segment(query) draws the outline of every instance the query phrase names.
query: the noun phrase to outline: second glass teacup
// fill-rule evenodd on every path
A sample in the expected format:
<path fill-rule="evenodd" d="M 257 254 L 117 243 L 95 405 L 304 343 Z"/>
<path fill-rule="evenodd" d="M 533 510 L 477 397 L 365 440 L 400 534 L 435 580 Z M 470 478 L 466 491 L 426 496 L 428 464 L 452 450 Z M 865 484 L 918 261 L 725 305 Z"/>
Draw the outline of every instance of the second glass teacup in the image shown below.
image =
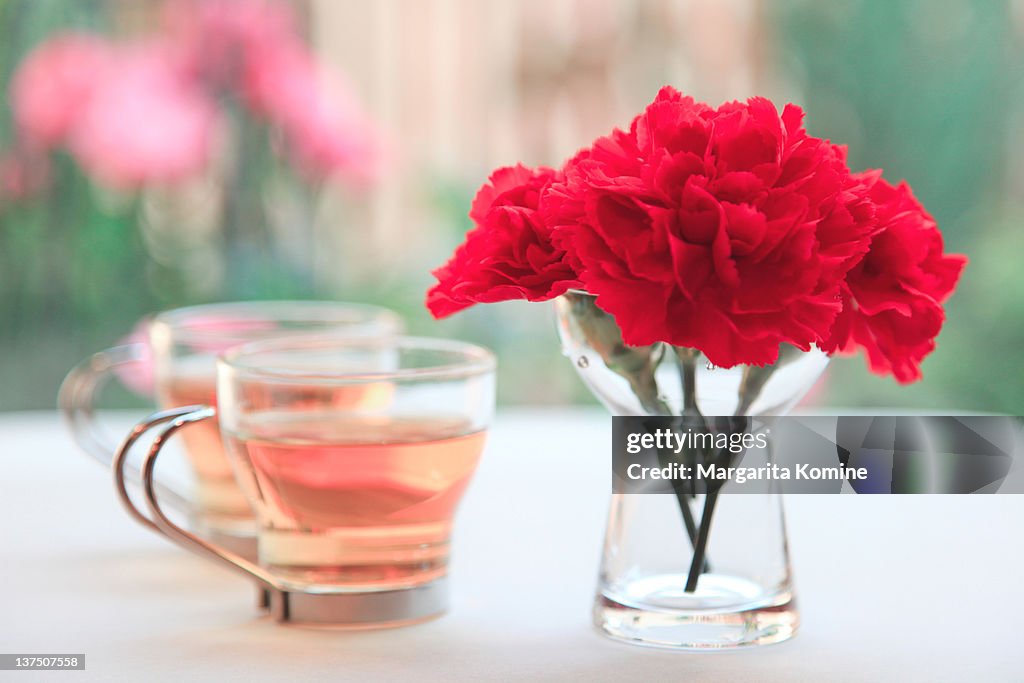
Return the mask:
<path fill-rule="evenodd" d="M 279 620 L 363 627 L 409 623 L 435 616 L 446 609 L 446 580 L 453 515 L 478 462 L 493 412 L 495 360 L 490 351 L 460 342 L 419 338 L 358 339 L 318 336 L 249 343 L 222 354 L 218 362 L 216 406 L 202 405 L 156 415 L 147 426 L 168 425 L 155 440 L 143 465 L 142 478 L 150 513 L 161 530 L 183 545 L 243 571 L 270 592 L 270 608 Z M 180 528 L 162 511 L 153 480 L 156 458 L 168 438 L 180 428 L 186 435 L 216 416 L 236 478 L 258 518 L 258 564 Z M 123 501 L 132 504 L 124 489 L 125 474 L 117 473 Z"/>
<path fill-rule="evenodd" d="M 60 402 L 78 445 L 109 468 L 118 444 L 101 432 L 94 419 L 97 393 L 112 373 L 150 372 L 155 402 L 162 409 L 215 401 L 216 385 L 215 361 L 218 354 L 243 343 L 286 336 L 326 333 L 363 338 L 400 335 L 404 326 L 398 315 L 387 309 L 369 305 L 322 301 L 260 301 L 211 304 L 176 309 L 158 314 L 148 324 L 144 341 L 118 346 L 95 354 L 70 372 L 61 389 Z M 220 540 L 235 538 L 234 548 L 253 555 L 251 538 L 255 533 L 254 515 L 234 479 L 215 421 L 194 428 L 185 434 L 185 454 L 195 476 L 195 490 L 189 495 L 163 488 L 163 499 L 189 515 L 192 527 Z"/>

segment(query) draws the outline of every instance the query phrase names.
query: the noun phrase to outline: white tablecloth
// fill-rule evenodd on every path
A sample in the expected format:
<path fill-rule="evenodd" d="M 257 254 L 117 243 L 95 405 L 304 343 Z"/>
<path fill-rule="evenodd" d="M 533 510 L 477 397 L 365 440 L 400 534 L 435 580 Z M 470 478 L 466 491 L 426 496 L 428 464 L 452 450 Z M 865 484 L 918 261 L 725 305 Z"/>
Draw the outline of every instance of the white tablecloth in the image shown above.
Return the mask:
<path fill-rule="evenodd" d="M 483 463 L 459 513 L 454 546 L 452 611 L 440 619 L 410 628 L 369 632 L 320 631 L 280 626 L 255 614 L 252 588 L 243 579 L 167 543 L 130 520 L 116 502 L 107 472 L 76 451 L 54 413 L 14 413 L 0 416 L 0 572 L 3 594 L 0 610 L 0 653 L 86 653 L 86 672 L 0 672 L 0 680 L 210 681 L 604 681 L 891 681 L 1024 681 L 1024 496 L 792 496 L 787 500 L 791 544 L 804 626 L 793 641 L 746 652 L 680 653 L 634 647 L 606 640 L 591 627 L 589 615 L 608 496 L 610 419 L 598 411 L 552 410 L 500 412 Z"/>

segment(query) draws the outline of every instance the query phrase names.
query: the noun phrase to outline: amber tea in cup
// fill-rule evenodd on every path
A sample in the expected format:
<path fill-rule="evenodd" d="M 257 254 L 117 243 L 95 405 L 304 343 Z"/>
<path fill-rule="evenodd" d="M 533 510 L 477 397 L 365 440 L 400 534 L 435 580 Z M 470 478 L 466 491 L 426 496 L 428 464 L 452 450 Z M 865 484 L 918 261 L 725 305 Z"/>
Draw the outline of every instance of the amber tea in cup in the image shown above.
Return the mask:
<path fill-rule="evenodd" d="M 314 335 L 249 343 L 223 353 L 218 362 L 216 402 L 182 414 L 176 426 L 184 434 L 210 424 L 215 414 L 234 474 L 258 521 L 258 566 L 195 539 L 164 516 L 154 495 L 148 498 L 153 516 L 169 535 L 254 577 L 276 595 L 291 594 L 291 607 L 279 610 L 281 620 L 297 621 L 294 600 L 333 596 L 334 615 L 319 613 L 311 621 L 361 625 L 391 625 L 424 619 L 444 611 L 454 513 L 481 457 L 494 406 L 494 358 L 486 349 L 458 342 L 423 338 L 357 339 Z M 155 461 L 161 442 L 149 456 Z"/>
<path fill-rule="evenodd" d="M 172 310 L 156 315 L 148 325 L 145 342 L 111 348 L 95 355 L 70 373 L 61 392 L 61 402 L 78 444 L 108 467 L 117 447 L 101 435 L 94 421 L 94 403 L 99 385 L 113 371 L 128 373 L 145 366 L 152 372 L 156 404 L 163 409 L 199 404 L 216 405 L 216 356 L 242 343 L 285 336 L 325 333 L 362 338 L 400 335 L 403 326 L 400 317 L 387 309 L 361 304 L 307 301 L 258 301 L 203 305 Z M 219 536 L 251 536 L 254 532 L 253 512 L 238 486 L 224 450 L 216 419 L 184 431 L 185 454 L 196 479 L 193 493 L 168 497 L 192 517 L 195 526 Z M 362 399 L 359 392 L 352 392 L 348 399 L 354 403 Z"/>

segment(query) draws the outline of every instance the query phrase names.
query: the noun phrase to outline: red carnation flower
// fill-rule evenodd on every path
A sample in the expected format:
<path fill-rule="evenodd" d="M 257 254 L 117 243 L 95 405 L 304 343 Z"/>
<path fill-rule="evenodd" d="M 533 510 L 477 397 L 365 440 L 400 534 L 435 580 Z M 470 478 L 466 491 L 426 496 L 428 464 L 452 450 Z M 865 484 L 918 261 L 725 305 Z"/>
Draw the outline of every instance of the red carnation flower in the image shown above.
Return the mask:
<path fill-rule="evenodd" d="M 805 134 L 801 109 L 789 104 L 780 116 L 770 101 L 760 98 L 712 109 L 666 87 L 629 128 L 601 139 L 567 166 L 564 181 L 556 182 L 545 196 L 545 216 L 556 228 L 556 244 L 569 252 L 582 284 L 617 321 L 627 344 L 639 346 L 661 341 L 701 350 L 716 365 L 727 367 L 743 363 L 762 365 L 776 361 L 780 342 L 786 342 L 805 350 L 828 332 L 841 307 L 840 285 L 846 273 L 867 250 L 875 227 L 871 204 L 856 194 L 842 148 Z"/>
<path fill-rule="evenodd" d="M 895 186 L 881 178 L 879 171 L 858 175 L 866 194 L 875 205 L 880 232 L 872 239 L 869 252 L 850 272 L 843 287 L 843 311 L 837 319 L 830 335 L 820 346 L 828 352 L 840 351 L 851 352 L 860 346 L 866 351 L 869 367 L 877 374 L 892 374 L 902 384 L 921 379 L 919 366 L 923 358 L 935 348 L 935 340 L 944 320 L 942 304 L 952 292 L 967 261 L 965 256 L 944 254 L 942 237 L 934 220 L 917 200 L 906 182 Z"/>
<path fill-rule="evenodd" d="M 439 281 L 427 294 L 427 306 L 435 317 L 444 317 L 476 303 L 488 303 L 516 299 L 539 301 L 551 299 L 580 284 L 575 273 L 567 263 L 565 251 L 552 244 L 550 229 L 540 220 L 538 209 L 542 191 L 559 176 L 553 169 L 542 167 L 534 170 L 518 165 L 497 170 L 477 193 L 469 215 L 477 227 L 468 233 L 465 241 L 448 263 L 432 273 Z"/>
<path fill-rule="evenodd" d="M 440 282 L 428 293 L 428 307 L 439 318 L 476 303 L 522 298 L 539 302 L 578 286 L 597 296 L 596 305 L 614 317 L 625 343 L 639 347 L 661 342 L 700 350 L 718 366 L 773 364 L 783 342 L 808 351 L 814 343 L 829 353 L 864 347 L 872 370 L 908 382 L 920 378 L 919 363 L 932 350 L 944 317 L 941 304 L 954 288 L 967 259 L 944 253 L 940 232 L 905 184 L 893 188 L 876 173 L 850 174 L 844 148 L 806 134 L 800 108 L 788 104 L 780 114 L 770 101 L 758 97 L 713 108 L 665 87 L 625 132 L 617 129 L 568 161 L 562 171 L 501 168 L 479 192 L 470 214 L 477 226 L 449 263 L 434 273 Z"/>

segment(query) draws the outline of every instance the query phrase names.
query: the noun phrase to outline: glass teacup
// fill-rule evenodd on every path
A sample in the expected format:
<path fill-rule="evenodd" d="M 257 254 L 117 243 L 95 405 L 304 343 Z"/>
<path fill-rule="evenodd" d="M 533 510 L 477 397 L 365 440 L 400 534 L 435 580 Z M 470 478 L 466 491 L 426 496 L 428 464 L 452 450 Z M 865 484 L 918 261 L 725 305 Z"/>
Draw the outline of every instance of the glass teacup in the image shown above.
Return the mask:
<path fill-rule="evenodd" d="M 244 572 L 270 591 L 270 608 L 279 620 L 361 627 L 410 623 L 435 616 L 447 609 L 446 584 L 453 516 L 478 462 L 493 413 L 495 360 L 489 351 L 466 343 L 422 338 L 358 339 L 318 336 L 249 343 L 224 353 L 218 361 L 216 403 L 155 415 L 147 426 L 167 424 L 143 463 L 142 480 L 151 517 L 167 535 L 184 545 Z M 184 426 L 183 434 L 203 428 L 216 416 L 234 473 L 258 520 L 258 565 L 179 527 L 162 511 L 153 480 L 156 458 L 169 437 Z M 124 490 L 125 474 L 119 471 L 122 500 L 131 504 Z"/>
<path fill-rule="evenodd" d="M 214 404 L 216 391 L 216 357 L 221 352 L 247 342 L 278 337 L 329 332 L 350 337 L 392 336 L 402 333 L 403 325 L 398 315 L 386 309 L 362 304 L 306 301 L 267 301 L 212 304 L 183 308 L 160 313 L 148 323 L 144 341 L 111 348 L 93 355 L 70 372 L 61 389 L 60 403 L 77 443 L 97 460 L 109 468 L 118 443 L 103 433 L 94 419 L 96 397 L 111 373 L 127 374 L 140 369 L 151 372 L 155 403 L 164 410 L 191 404 Z M 214 420 L 186 432 L 184 442 L 187 459 L 195 476 L 195 490 L 189 495 L 163 487 L 162 499 L 189 515 L 193 527 L 216 537 L 236 537 L 243 539 L 234 547 L 251 555 L 249 538 L 255 533 L 254 514 L 236 483 Z"/>

